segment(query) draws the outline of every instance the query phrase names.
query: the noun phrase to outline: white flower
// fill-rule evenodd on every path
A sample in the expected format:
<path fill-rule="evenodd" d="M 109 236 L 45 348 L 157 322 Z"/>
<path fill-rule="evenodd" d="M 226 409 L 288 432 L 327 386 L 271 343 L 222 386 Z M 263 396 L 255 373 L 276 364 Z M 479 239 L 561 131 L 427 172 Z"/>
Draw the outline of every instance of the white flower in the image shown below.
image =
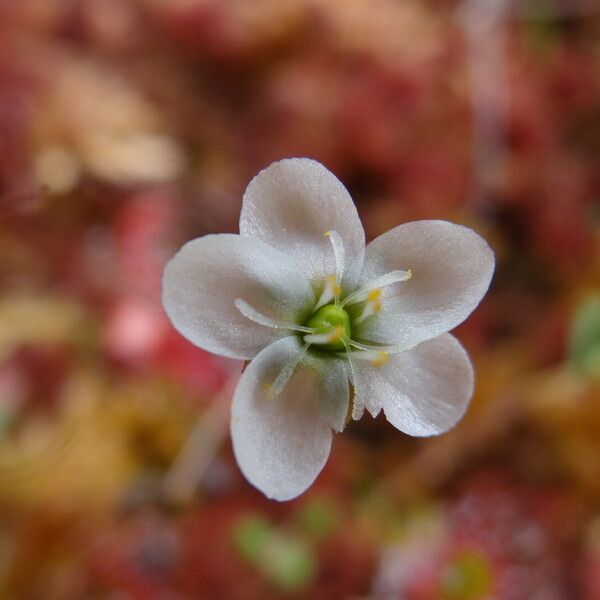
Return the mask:
<path fill-rule="evenodd" d="M 445 221 L 433 220 L 407 223 L 390 230 L 366 246 L 364 232 L 352 199 L 340 181 L 319 162 L 299 157 L 274 163 L 254 177 L 244 194 L 239 234 L 208 235 L 187 243 L 165 267 L 163 301 L 167 313 L 179 332 L 197 346 L 224 356 L 251 361 L 241 377 L 233 398 L 231 432 L 237 462 L 248 480 L 270 498 L 285 500 L 298 496 L 311 485 L 327 461 L 334 431 L 342 431 L 349 415 L 358 420 L 365 408 L 375 417 L 382 408 L 388 421 L 400 430 L 415 437 L 443 433 L 463 416 L 473 392 L 473 370 L 467 353 L 453 336 L 446 333 L 464 320 L 478 304 L 488 288 L 494 268 L 494 254 L 484 240 L 471 229 Z M 354 390 L 352 401 L 349 380 Z"/>

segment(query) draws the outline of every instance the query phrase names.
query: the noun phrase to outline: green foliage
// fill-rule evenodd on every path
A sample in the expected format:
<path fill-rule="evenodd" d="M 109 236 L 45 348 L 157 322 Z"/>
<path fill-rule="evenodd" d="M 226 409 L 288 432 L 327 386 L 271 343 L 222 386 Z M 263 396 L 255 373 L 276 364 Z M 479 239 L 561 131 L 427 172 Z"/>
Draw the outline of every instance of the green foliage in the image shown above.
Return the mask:
<path fill-rule="evenodd" d="M 569 356 L 572 363 L 579 372 L 594 378 L 600 378 L 600 294 L 594 294 L 581 304 L 575 314 L 571 328 L 569 344 Z"/>
<path fill-rule="evenodd" d="M 315 559 L 312 551 L 308 544 L 294 536 L 282 535 L 274 535 L 267 546 L 265 554 L 261 563 L 262 570 L 273 583 L 285 591 L 294 592 L 302 589 L 312 582 L 316 569 Z"/>
<path fill-rule="evenodd" d="M 311 498 L 308 502 L 301 507 L 298 514 L 298 522 L 302 531 L 312 536 L 319 538 L 323 538 L 332 534 L 339 526 L 340 516 L 337 508 L 333 502 L 325 498 Z"/>
<path fill-rule="evenodd" d="M 471 551 L 465 551 L 458 556 L 446 569 L 443 574 L 441 583 L 442 597 L 448 600 L 477 600 L 488 597 L 491 590 L 492 580 L 492 574 L 487 560 L 478 553 Z"/>
<path fill-rule="evenodd" d="M 266 545 L 273 534 L 273 529 L 266 519 L 259 516 L 248 516 L 241 521 L 234 529 L 233 534 L 235 547 L 244 558 L 250 562 L 256 562 L 265 551 Z"/>
<path fill-rule="evenodd" d="M 282 532 L 278 530 L 264 518 L 259 516 L 248 516 L 239 522 L 233 530 L 233 538 L 235 549 L 271 583 L 284 592 L 294 592 L 302 590 L 313 581 L 316 570 L 316 562 L 310 545 L 299 537 L 286 532 Z"/>

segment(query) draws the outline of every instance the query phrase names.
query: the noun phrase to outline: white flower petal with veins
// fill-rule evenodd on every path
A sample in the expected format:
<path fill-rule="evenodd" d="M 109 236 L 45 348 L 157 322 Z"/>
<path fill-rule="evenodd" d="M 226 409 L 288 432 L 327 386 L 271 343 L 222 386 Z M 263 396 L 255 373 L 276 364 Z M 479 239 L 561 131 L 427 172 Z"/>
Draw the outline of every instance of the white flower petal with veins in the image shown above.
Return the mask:
<path fill-rule="evenodd" d="M 309 357 L 306 363 L 308 367 L 314 369 L 317 375 L 319 384 L 319 406 L 321 418 L 325 420 L 334 431 L 339 432 L 343 431 L 348 413 L 350 397 L 348 375 L 345 362 L 341 359 L 328 361 L 324 361 Z"/>
<path fill-rule="evenodd" d="M 307 158 L 293 158 L 275 162 L 255 176 L 246 189 L 240 219 L 240 234 L 245 237 L 259 239 L 285 252 L 301 267 L 312 282 L 321 283 L 325 276 L 336 274 L 336 264 L 330 241 L 324 234 L 331 230 L 336 231 L 343 243 L 346 261 L 342 286 L 353 287 L 359 275 L 363 264 L 365 240 L 363 228 L 354 204 L 347 190 L 335 176 L 318 162 Z"/>
<path fill-rule="evenodd" d="M 268 386 L 289 361 L 302 349 L 297 337 L 288 337 L 275 342 L 257 355 L 244 372 L 234 395 L 232 410 L 231 432 L 236 459 L 242 471 L 248 480 L 271 499 L 286 500 L 296 497 L 309 487 L 326 463 L 331 448 L 332 430 L 328 423 L 322 418 L 320 404 L 323 399 L 320 394 L 321 388 L 318 373 L 309 367 L 303 365 L 298 367 L 283 390 L 275 398 L 269 395 Z"/>
<path fill-rule="evenodd" d="M 286 255 L 262 242 L 232 234 L 207 235 L 187 243 L 167 265 L 163 279 L 163 303 L 166 311 L 177 330 L 191 342 L 210 352 L 233 358 L 250 359 L 269 343 L 290 333 L 260 325 L 243 316 L 235 305 L 236 298 L 241 297 L 262 313 L 278 320 L 289 321 L 315 303 L 314 295 L 306 277 Z"/>
<path fill-rule="evenodd" d="M 355 364 L 357 383 L 356 389 L 357 401 L 366 405 L 367 410 L 376 415 L 382 407 L 388 421 L 398 429 L 412 436 L 428 436 L 442 433 L 453 427 L 464 414 L 473 393 L 474 375 L 470 359 L 461 344 L 451 334 L 445 334 L 424 342 L 400 354 L 392 355 L 386 363 L 375 369 L 364 363 Z"/>
<path fill-rule="evenodd" d="M 363 271 L 361 275 L 361 286 L 376 278 L 396 269 L 411 269 L 412 278 L 382 290 L 382 310 L 376 317 L 367 320 L 356 329 L 356 335 L 363 339 L 384 344 L 395 344 L 402 348 L 408 348 L 422 341 L 435 337 L 456 327 L 475 309 L 488 289 L 494 269 L 494 255 L 485 240 L 469 228 L 445 221 L 425 220 L 403 224 L 381 235 L 367 246 Z"/>

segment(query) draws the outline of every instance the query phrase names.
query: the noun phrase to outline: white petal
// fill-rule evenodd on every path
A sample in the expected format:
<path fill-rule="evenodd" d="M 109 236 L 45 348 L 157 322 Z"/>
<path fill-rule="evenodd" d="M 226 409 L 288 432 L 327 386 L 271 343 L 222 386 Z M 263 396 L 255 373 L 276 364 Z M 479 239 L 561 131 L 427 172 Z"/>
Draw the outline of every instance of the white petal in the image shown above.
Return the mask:
<path fill-rule="evenodd" d="M 352 420 L 357 420 L 361 419 L 365 408 L 365 403 L 362 396 L 357 398 L 356 388 L 357 386 L 357 380 L 356 371 L 354 365 L 356 361 L 353 358 L 351 352 L 345 353 L 348 368 L 350 375 L 350 379 L 352 383 L 354 390 L 351 414 Z"/>
<path fill-rule="evenodd" d="M 365 404 L 373 412 L 382 407 L 389 422 L 401 431 L 414 436 L 427 436 L 443 433 L 455 425 L 465 413 L 473 392 L 474 378 L 471 362 L 466 352 L 459 342 L 451 334 L 444 334 L 438 337 L 424 342 L 404 352 L 391 356 L 388 362 L 380 367 L 374 367 L 365 362 L 355 364 L 358 383 L 355 393 L 360 394 L 359 401 Z"/>
<path fill-rule="evenodd" d="M 489 286 L 494 269 L 494 255 L 486 241 L 470 228 L 444 221 L 435 220 L 413 222 L 401 225 L 383 234 L 368 245 L 360 285 L 365 285 L 371 280 L 397 269 L 412 269 L 412 278 L 382 289 L 382 312 L 367 319 L 356 328 L 355 335 L 365 340 L 389 344 L 397 344 L 404 349 L 448 331 L 460 324 L 478 305 Z"/>
<path fill-rule="evenodd" d="M 494 254 L 485 240 L 470 228 L 445 221 L 416 221 L 401 225 L 381 235 L 367 246 L 364 268 L 361 277 L 361 286 L 376 278 L 396 269 L 410 269 L 413 275 L 410 279 L 382 289 L 382 312 L 366 320 L 356 328 L 355 335 L 366 340 L 407 348 L 451 330 L 467 318 L 479 303 L 488 289 L 494 270 Z"/>
<path fill-rule="evenodd" d="M 336 275 L 335 255 L 330 239 L 323 234 L 332 230 L 338 233 L 344 245 L 345 271 L 342 283 L 348 290 L 354 286 L 362 268 L 365 242 L 364 232 L 354 204 L 348 192 L 341 182 L 321 164 L 309 158 L 294 158 L 275 162 L 255 176 L 246 189 L 240 219 L 240 232 L 241 236 L 257 238 L 283 251 L 292 257 L 315 285 L 320 285 L 326 275 Z"/>
<path fill-rule="evenodd" d="M 315 303 L 313 291 L 305 275 L 286 255 L 262 242 L 231 234 L 205 236 L 187 243 L 167 265 L 163 279 L 163 303 L 166 311 L 177 330 L 191 342 L 211 352 L 234 358 L 249 359 L 274 340 L 290 334 L 284 330 L 267 327 L 244 317 L 234 303 L 238 297 L 246 301 L 262 314 L 279 321 L 294 322 Z"/>
<path fill-rule="evenodd" d="M 310 486 L 324 466 L 330 453 L 332 434 L 331 428 L 320 415 L 320 373 L 304 363 L 299 365 L 285 387 L 277 396 L 273 397 L 268 392 L 269 387 L 283 367 L 301 351 L 301 345 L 296 337 L 289 337 L 277 341 L 263 350 L 253 359 L 242 376 L 234 395 L 232 410 L 231 432 L 235 457 L 247 480 L 270 498 L 278 500 L 289 500 L 301 494 Z"/>
<path fill-rule="evenodd" d="M 348 413 L 349 397 L 349 384 L 345 361 L 337 358 L 329 358 L 324 359 L 314 358 L 309 355 L 307 359 L 307 365 L 318 373 L 318 380 L 320 401 L 319 406 L 321 418 L 325 420 L 331 428 L 338 432 L 343 431 Z"/>

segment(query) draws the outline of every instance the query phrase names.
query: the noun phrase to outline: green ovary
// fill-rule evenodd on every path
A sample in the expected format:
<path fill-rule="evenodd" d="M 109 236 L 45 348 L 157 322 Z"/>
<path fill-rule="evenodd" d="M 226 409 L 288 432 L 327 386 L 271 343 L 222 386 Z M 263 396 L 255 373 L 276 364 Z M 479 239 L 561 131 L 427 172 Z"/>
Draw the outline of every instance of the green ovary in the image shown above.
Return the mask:
<path fill-rule="evenodd" d="M 329 304 L 318 309 L 310 318 L 306 324 L 306 326 L 315 330 L 315 334 L 327 334 L 340 325 L 343 330 L 343 334 L 341 338 L 320 347 L 335 351 L 344 350 L 345 346 L 343 340 L 351 338 L 351 333 L 350 318 L 347 312 L 342 308 L 333 304 Z"/>

